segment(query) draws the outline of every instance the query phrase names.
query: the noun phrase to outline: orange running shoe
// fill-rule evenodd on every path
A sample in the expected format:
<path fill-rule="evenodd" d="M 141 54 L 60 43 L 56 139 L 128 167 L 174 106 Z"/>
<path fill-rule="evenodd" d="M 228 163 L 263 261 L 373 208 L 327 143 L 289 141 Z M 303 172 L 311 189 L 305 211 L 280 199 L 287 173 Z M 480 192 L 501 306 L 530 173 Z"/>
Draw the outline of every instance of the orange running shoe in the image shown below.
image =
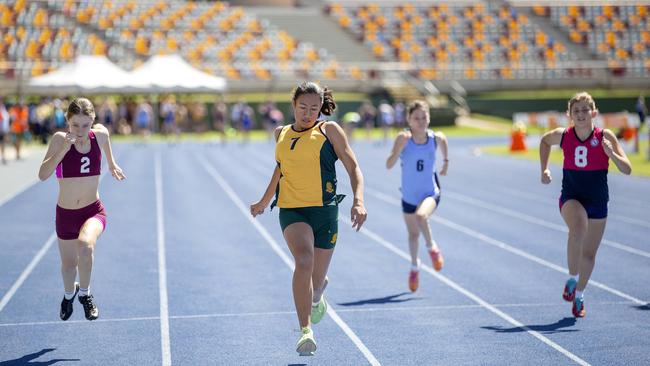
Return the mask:
<path fill-rule="evenodd" d="M 409 289 L 413 292 L 417 291 L 419 284 L 419 271 L 415 271 L 411 270 L 409 276 Z"/>
<path fill-rule="evenodd" d="M 444 259 L 440 251 L 434 252 L 436 251 L 428 250 L 428 252 L 431 258 L 433 267 L 436 271 L 440 271 L 443 267 L 444 261 Z"/>

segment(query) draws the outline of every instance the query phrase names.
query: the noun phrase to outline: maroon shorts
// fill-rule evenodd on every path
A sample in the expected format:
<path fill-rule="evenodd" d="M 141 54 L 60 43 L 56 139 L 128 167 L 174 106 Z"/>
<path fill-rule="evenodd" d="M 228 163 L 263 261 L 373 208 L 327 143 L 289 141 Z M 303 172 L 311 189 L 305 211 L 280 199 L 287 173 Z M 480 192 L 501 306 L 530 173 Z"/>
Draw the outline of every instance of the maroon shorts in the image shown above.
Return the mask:
<path fill-rule="evenodd" d="M 101 222 L 104 230 L 106 226 L 106 212 L 100 200 L 97 201 L 89 205 L 79 209 L 66 209 L 57 205 L 56 210 L 56 231 L 59 238 L 63 240 L 73 240 L 78 238 L 82 227 L 89 218 L 96 218 Z"/>

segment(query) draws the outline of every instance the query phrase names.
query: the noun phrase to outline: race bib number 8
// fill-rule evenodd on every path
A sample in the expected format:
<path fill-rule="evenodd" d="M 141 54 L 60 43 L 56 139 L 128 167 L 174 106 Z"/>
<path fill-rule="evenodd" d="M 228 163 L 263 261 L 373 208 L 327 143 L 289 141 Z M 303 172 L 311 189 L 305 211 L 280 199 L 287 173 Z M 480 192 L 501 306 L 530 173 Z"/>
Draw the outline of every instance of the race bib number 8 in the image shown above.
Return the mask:
<path fill-rule="evenodd" d="M 587 155 L 588 151 L 586 147 L 584 146 L 579 146 L 575 148 L 574 158 L 575 166 L 583 168 L 587 166 L 588 161 L 587 160 Z"/>

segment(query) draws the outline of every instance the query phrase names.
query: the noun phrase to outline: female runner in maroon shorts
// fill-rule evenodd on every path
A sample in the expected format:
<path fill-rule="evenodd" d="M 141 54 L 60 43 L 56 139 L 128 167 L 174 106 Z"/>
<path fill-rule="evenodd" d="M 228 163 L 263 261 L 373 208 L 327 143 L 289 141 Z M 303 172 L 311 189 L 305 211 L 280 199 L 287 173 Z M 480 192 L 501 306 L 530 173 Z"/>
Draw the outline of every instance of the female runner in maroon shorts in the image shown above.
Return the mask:
<path fill-rule="evenodd" d="M 65 290 L 65 294 L 61 303 L 60 316 L 62 320 L 67 320 L 72 315 L 74 298 L 79 292 L 79 302 L 83 305 L 86 319 L 91 320 L 97 319 L 99 311 L 89 290 L 95 244 L 106 225 L 106 215 L 103 205 L 99 199 L 98 188 L 101 166 L 102 148 L 106 156 L 110 172 L 118 180 L 126 179 L 124 174 L 113 158 L 108 130 L 100 124 L 91 127 L 95 119 L 95 111 L 90 101 L 84 98 L 79 98 L 72 101 L 68 107 L 66 114 L 69 132 L 57 132 L 52 138 L 39 172 L 39 178 L 44 181 L 55 171 L 59 184 L 59 192 L 56 210 L 56 227 L 62 264 L 61 269 Z M 79 273 L 79 283 L 74 282 L 77 276 L 77 268 Z"/>

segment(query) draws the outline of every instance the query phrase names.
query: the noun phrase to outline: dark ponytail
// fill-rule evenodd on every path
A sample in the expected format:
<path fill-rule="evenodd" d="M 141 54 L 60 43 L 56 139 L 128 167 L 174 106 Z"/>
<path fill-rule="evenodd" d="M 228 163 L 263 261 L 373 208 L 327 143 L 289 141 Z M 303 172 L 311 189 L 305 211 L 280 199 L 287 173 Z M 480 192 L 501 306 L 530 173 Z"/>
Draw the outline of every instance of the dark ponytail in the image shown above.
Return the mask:
<path fill-rule="evenodd" d="M 302 95 L 307 94 L 315 94 L 320 96 L 322 105 L 321 108 L 320 113 L 328 116 L 332 115 L 336 108 L 336 104 L 332 94 L 332 90 L 326 87 L 321 87 L 317 84 L 313 82 L 309 82 L 305 81 L 295 88 L 292 93 L 292 101 L 295 103 L 298 98 Z"/>

